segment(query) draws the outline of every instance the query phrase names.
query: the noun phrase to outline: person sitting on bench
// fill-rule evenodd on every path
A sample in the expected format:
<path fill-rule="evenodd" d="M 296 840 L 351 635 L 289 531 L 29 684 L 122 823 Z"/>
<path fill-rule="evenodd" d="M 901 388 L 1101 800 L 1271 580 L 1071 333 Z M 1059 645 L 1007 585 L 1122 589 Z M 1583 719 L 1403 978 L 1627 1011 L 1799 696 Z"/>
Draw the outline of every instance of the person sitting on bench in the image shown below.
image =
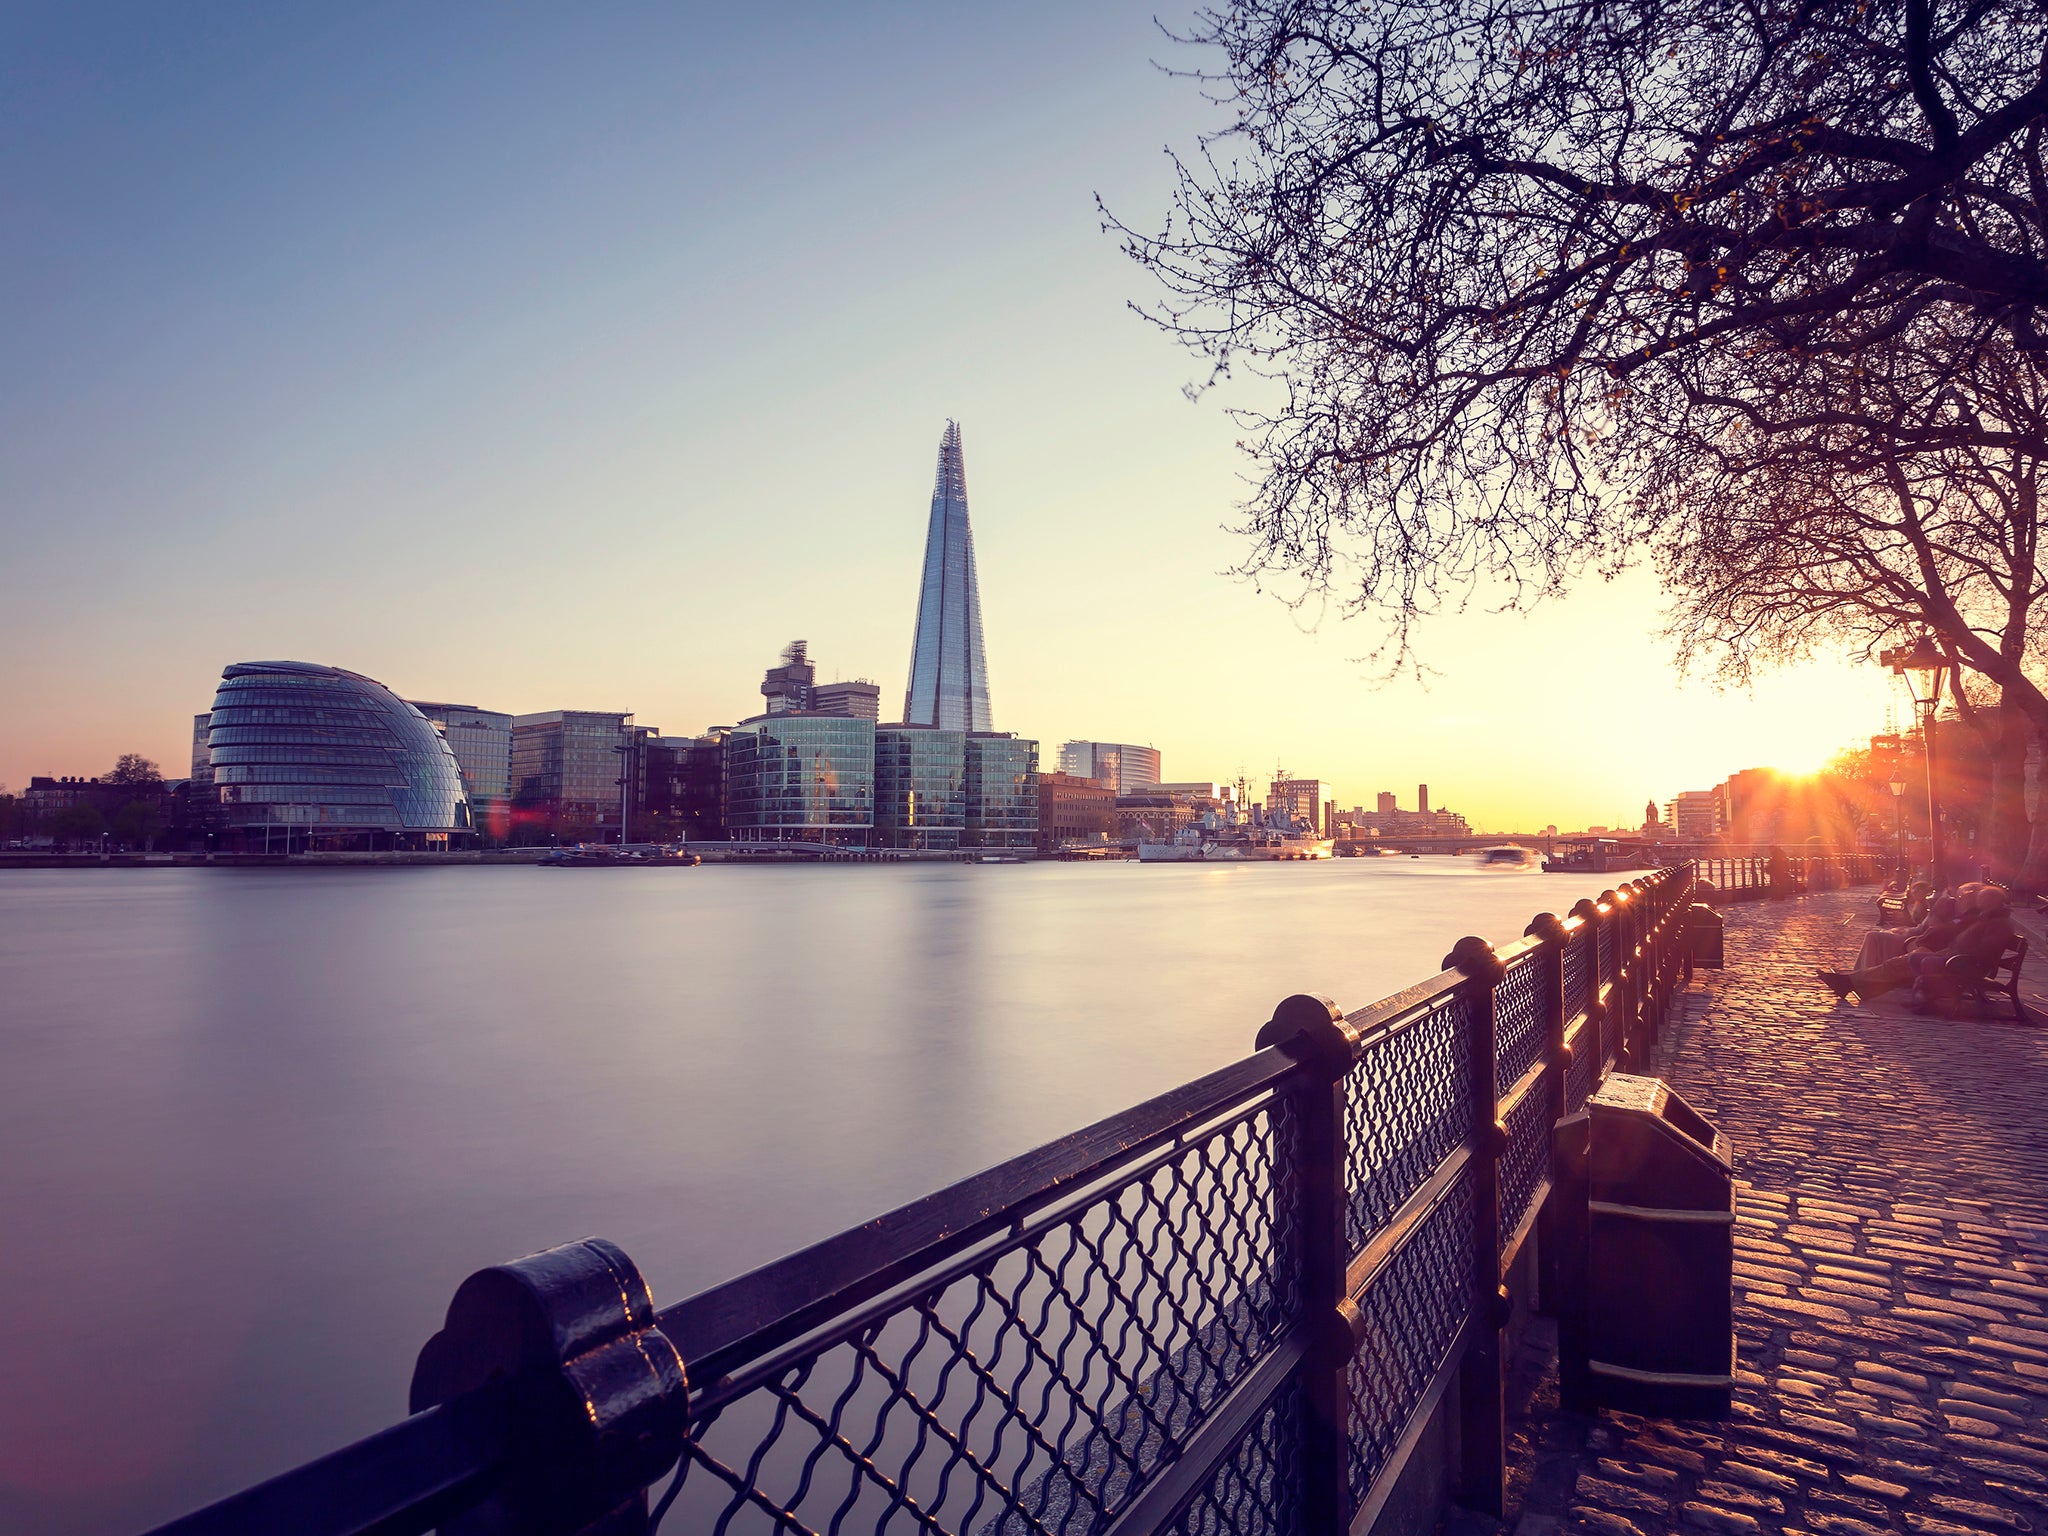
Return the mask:
<path fill-rule="evenodd" d="M 1897 988 L 1927 982 L 1940 984 L 1948 959 L 1961 956 L 1985 973 L 1993 969 L 2016 934 L 2002 888 L 1985 884 L 1960 898 L 1963 920 L 1950 942 L 1939 948 L 1919 949 L 1854 972 L 1818 971 L 1817 975 L 1839 999 L 1866 1002 Z"/>

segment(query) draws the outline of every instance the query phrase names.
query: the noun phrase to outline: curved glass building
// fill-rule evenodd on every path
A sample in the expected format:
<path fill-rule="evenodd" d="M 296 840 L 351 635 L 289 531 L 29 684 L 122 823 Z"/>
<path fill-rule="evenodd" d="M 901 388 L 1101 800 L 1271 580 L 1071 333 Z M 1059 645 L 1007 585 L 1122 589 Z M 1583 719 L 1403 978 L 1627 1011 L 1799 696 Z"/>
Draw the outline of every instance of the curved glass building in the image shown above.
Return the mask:
<path fill-rule="evenodd" d="M 371 678 L 337 668 L 287 660 L 231 664 L 222 675 L 208 724 L 207 747 L 218 805 L 215 822 L 232 843 L 252 851 L 365 848 L 441 848 L 470 839 L 473 821 L 456 757 L 440 733 L 417 709 Z"/>

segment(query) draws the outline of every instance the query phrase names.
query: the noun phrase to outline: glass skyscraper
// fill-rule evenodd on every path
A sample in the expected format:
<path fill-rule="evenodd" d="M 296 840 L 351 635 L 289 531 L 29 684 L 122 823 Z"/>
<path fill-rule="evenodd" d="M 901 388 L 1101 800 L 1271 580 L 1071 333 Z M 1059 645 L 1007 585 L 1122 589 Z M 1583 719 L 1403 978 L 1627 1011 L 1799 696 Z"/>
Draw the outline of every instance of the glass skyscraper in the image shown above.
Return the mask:
<path fill-rule="evenodd" d="M 992 725 L 976 567 L 969 519 L 960 433 L 956 422 L 949 421 L 942 437 L 931 508 L 903 723 L 959 731 L 990 731 Z"/>

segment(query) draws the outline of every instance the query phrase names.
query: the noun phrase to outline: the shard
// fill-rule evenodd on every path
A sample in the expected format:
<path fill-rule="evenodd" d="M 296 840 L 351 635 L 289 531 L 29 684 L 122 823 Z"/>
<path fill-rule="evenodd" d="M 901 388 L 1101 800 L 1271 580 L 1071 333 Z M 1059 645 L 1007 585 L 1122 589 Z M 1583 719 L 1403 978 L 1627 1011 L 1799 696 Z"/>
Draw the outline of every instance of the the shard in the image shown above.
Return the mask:
<path fill-rule="evenodd" d="M 977 575 L 968 510 L 960 434 L 956 423 L 949 421 L 942 437 L 930 513 L 920 595 L 904 714 L 904 723 L 967 731 L 992 731 Z"/>

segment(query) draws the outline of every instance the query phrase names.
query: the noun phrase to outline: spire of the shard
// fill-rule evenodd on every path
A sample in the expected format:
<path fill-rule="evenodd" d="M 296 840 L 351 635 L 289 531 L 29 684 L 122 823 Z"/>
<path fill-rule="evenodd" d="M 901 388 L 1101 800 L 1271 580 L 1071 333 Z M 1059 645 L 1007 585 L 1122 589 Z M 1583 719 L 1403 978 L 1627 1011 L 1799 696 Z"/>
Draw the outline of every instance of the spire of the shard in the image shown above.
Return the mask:
<path fill-rule="evenodd" d="M 957 424 L 949 420 L 940 441 L 904 716 L 905 722 L 958 730 L 989 731 L 992 727 L 976 569 L 968 511 L 961 438 Z"/>

